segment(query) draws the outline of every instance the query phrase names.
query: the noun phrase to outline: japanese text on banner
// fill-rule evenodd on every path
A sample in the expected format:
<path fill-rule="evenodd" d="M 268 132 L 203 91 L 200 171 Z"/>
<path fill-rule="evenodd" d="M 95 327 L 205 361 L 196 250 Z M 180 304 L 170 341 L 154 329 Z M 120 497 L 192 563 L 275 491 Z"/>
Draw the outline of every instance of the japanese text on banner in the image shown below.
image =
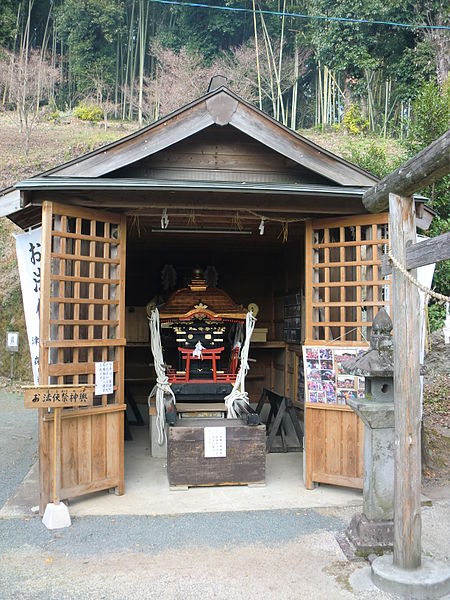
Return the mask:
<path fill-rule="evenodd" d="M 27 233 L 16 235 L 16 250 L 23 302 L 27 332 L 29 342 L 32 365 L 34 383 L 38 386 L 39 378 L 39 322 L 40 300 L 41 254 L 41 226 Z"/>

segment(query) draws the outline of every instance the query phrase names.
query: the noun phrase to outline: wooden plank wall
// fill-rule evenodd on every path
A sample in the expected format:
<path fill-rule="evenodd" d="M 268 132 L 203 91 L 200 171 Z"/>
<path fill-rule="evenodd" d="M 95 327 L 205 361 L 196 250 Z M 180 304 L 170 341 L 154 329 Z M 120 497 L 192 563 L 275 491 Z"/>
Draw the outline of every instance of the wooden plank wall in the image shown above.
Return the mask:
<path fill-rule="evenodd" d="M 313 482 L 318 482 L 349 487 L 362 488 L 363 484 L 364 452 L 364 425 L 357 415 L 348 407 L 318 405 L 314 406 L 307 404 L 305 408 L 305 425 L 306 437 L 305 442 L 306 460 L 305 484 L 307 489 L 313 489 Z"/>
<path fill-rule="evenodd" d="M 181 180 L 271 182 L 326 183 L 326 179 L 276 152 L 230 126 L 221 127 L 216 125 L 149 157 L 116 171 L 112 176 L 123 177 L 149 177 L 166 180 L 174 179 Z"/>

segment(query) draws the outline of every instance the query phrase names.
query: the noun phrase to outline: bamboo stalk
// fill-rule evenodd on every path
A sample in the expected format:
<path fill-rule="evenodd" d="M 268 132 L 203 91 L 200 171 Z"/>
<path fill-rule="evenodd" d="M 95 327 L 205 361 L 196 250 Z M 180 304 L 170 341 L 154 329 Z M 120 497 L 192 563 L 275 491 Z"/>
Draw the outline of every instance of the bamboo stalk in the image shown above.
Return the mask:
<path fill-rule="evenodd" d="M 38 114 L 40 101 L 41 79 L 41 66 L 45 58 L 46 51 L 48 43 L 48 28 L 51 15 L 52 11 L 52 3 L 50 6 L 46 21 L 41 48 L 40 55 L 40 62 L 38 76 L 38 82 L 36 102 L 36 115 Z"/>
<path fill-rule="evenodd" d="M 132 37 L 134 18 L 135 0 L 133 0 L 130 19 L 127 48 L 126 66 L 125 75 L 124 95 L 123 104 L 122 119 L 125 120 L 127 105 L 127 86 L 129 81 L 130 65 L 130 58 L 132 51 Z M 131 92 L 131 82 L 130 84 L 130 94 Z"/>
<path fill-rule="evenodd" d="M 281 80 L 282 58 L 283 51 L 284 35 L 285 14 L 286 6 L 286 0 L 283 0 L 283 7 L 281 24 L 280 43 L 279 58 L 279 62 L 278 71 L 280 80 Z M 276 117 L 279 121 L 280 101 L 280 93 L 277 99 L 277 115 Z M 283 124 L 286 125 L 285 119 L 283 117 Z"/>
<path fill-rule="evenodd" d="M 299 65 L 299 60 L 298 51 L 297 38 L 295 38 L 294 71 L 294 83 L 292 91 L 291 119 L 291 129 L 296 130 L 296 124 L 297 102 L 298 87 Z"/>
<path fill-rule="evenodd" d="M 19 29 L 21 10 L 22 5 L 20 2 L 17 10 L 16 25 L 13 47 L 10 59 L 9 74 L 8 78 L 10 83 L 13 74 L 14 66 L 14 59 L 16 51 L 16 47 Z M 8 98 L 11 102 L 11 83 L 5 86 L 2 99 L 2 106 L 4 106 L 6 99 L 6 94 L 8 89 Z"/>
<path fill-rule="evenodd" d="M 258 37 L 257 32 L 256 15 L 255 0 L 253 0 L 252 4 L 253 10 L 253 22 L 254 28 L 255 50 L 256 55 L 257 75 L 258 88 L 259 106 L 260 110 L 262 110 L 262 103 L 261 82 L 260 69 L 259 56 Z"/>
<path fill-rule="evenodd" d="M 277 91 L 278 97 L 280 101 L 280 105 L 282 117 L 284 123 L 284 105 L 282 96 L 281 92 L 280 79 L 280 75 L 277 71 L 276 63 L 273 51 L 272 46 L 264 18 L 261 13 L 261 20 L 266 37 L 272 62 L 275 75 L 275 78 L 277 86 Z"/>
<path fill-rule="evenodd" d="M 263 38 L 265 46 L 266 52 L 267 63 L 268 67 L 270 83 L 270 93 L 271 95 L 273 116 L 275 117 L 276 107 L 276 102 L 274 89 L 274 85 L 272 67 L 270 59 L 268 44 L 266 39 L 265 30 L 263 27 Z M 261 19 L 263 20 L 262 14 L 260 14 Z"/>
<path fill-rule="evenodd" d="M 119 75 L 120 53 L 120 33 L 117 38 L 116 51 L 115 79 L 114 90 L 114 118 L 117 118 L 118 96 L 118 87 Z"/>

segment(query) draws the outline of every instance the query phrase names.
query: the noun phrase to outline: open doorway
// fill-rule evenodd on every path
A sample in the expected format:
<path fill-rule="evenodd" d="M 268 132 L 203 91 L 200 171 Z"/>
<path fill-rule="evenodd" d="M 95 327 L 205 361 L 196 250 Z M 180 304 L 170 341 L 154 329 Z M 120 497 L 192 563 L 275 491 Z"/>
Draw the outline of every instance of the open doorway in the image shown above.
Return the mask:
<path fill-rule="evenodd" d="M 223 290 L 245 313 L 250 303 L 258 306 L 257 323 L 250 347 L 250 368 L 245 385 L 251 402 L 255 407 L 264 389 L 272 390 L 297 402 L 300 410 L 302 403 L 300 356 L 304 324 L 303 296 L 304 282 L 304 221 L 298 220 L 287 224 L 282 215 L 264 222 L 263 236 L 260 232 L 261 219 L 256 216 L 240 216 L 235 213 L 202 216 L 186 210 L 171 215 L 168 229 L 161 229 L 161 214 L 128 219 L 126 289 L 126 335 L 127 339 L 125 381 L 128 405 L 131 395 L 146 423 L 148 396 L 155 382 L 155 376 L 150 348 L 146 305 L 150 302 L 163 306 L 176 290 L 187 288 L 197 267 L 207 274 L 209 285 Z M 181 368 L 177 340 L 172 331 L 163 328 L 161 335 L 165 362 L 175 369 Z M 225 347 L 218 369 L 222 372 L 227 372 L 231 349 L 230 324 L 225 323 L 221 346 Z M 293 435 L 289 447 L 299 450 L 300 446 Z M 135 421 L 130 405 L 127 418 Z M 294 434 L 286 424 L 287 434 Z"/>

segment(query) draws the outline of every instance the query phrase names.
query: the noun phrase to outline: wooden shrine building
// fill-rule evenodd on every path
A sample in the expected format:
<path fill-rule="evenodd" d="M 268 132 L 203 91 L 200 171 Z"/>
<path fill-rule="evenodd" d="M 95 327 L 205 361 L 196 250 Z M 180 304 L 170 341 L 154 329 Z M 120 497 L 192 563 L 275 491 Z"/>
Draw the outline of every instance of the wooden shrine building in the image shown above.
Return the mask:
<path fill-rule="evenodd" d="M 381 256 L 388 244 L 388 213 L 368 214 L 362 202 L 363 193 L 377 182 L 377 178 L 288 129 L 222 86 L 212 91 L 161 120 L 126 137 L 33 178 L 22 181 L 0 195 L 0 213 L 24 229 L 42 224 L 40 327 L 40 383 L 94 383 L 95 361 L 114 361 L 114 393 L 96 397 L 92 407 L 63 409 L 61 437 L 61 498 L 68 498 L 107 488 L 124 491 L 124 419 L 126 379 L 133 380 L 135 368 L 146 369 L 146 396 L 153 386 L 147 322 L 145 308 L 150 301 L 164 303 L 177 288 L 186 288 L 196 265 L 213 273 L 219 287 L 244 309 L 252 302 L 259 306 L 257 327 L 260 335 L 250 346 L 252 362 L 247 385 L 252 402 L 257 402 L 264 387 L 290 398 L 305 416 L 306 487 L 311 488 L 314 481 L 362 488 L 363 427 L 345 401 L 348 394 L 360 394 L 364 384 L 340 373 L 340 360 L 368 344 L 371 323 L 379 308 L 390 304 L 390 280 L 381 273 Z M 39 410 L 39 443 L 41 507 L 51 496 L 53 413 Z M 415 200 L 419 226 L 426 230 L 433 216 L 420 197 Z"/>

